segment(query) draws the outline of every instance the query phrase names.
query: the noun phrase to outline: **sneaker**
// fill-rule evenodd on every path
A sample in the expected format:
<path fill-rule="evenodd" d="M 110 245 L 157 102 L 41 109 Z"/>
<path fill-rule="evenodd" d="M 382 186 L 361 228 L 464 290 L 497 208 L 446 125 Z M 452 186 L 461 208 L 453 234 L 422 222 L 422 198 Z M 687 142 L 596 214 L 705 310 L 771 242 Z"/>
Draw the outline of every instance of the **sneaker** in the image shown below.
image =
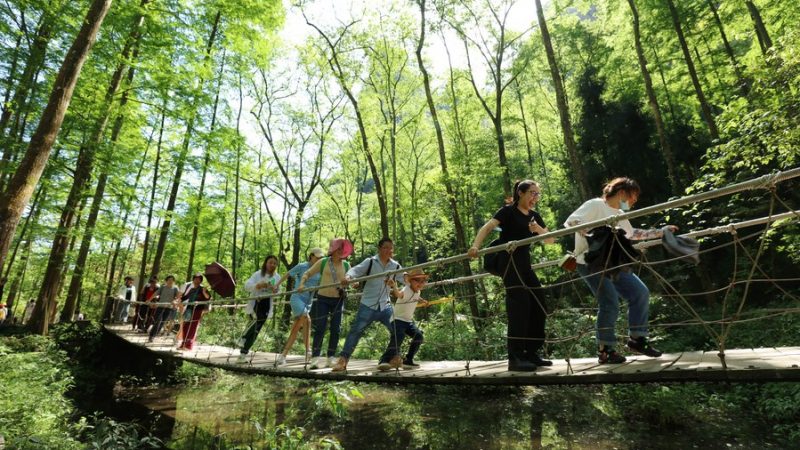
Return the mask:
<path fill-rule="evenodd" d="M 509 359 L 508 368 L 509 371 L 513 371 L 530 372 L 536 371 L 537 367 L 534 363 L 527 361 L 519 359 Z"/>
<path fill-rule="evenodd" d="M 315 357 L 311 359 L 310 365 L 310 369 L 315 370 L 313 369 L 318 369 L 323 367 L 321 363 L 322 363 L 323 359 L 320 357 Z"/>
<path fill-rule="evenodd" d="M 414 362 L 415 361 L 408 359 L 406 359 L 402 361 L 402 365 L 404 369 L 409 370 L 413 369 L 417 369 L 421 366 L 419 364 Z"/>
<path fill-rule="evenodd" d="M 282 354 L 280 354 L 276 359 L 275 366 L 282 366 L 286 364 L 286 356 Z"/>
<path fill-rule="evenodd" d="M 242 354 L 240 353 L 237 358 L 236 363 L 239 364 L 244 364 L 248 362 L 248 359 L 246 354 Z"/>
<path fill-rule="evenodd" d="M 327 367 L 331 367 L 335 366 L 337 362 L 337 358 L 334 356 L 328 356 L 327 359 L 326 365 Z"/>
<path fill-rule="evenodd" d="M 627 343 L 627 347 L 632 351 L 650 357 L 660 357 L 662 354 L 662 352 L 650 345 L 650 344 L 646 337 L 642 336 L 635 338 L 630 338 Z"/>
<path fill-rule="evenodd" d="M 604 345 L 598 351 L 598 360 L 600 364 L 620 364 L 625 362 L 626 358 L 618 353 L 612 348 L 610 348 Z"/>
<path fill-rule="evenodd" d="M 530 358 L 530 362 L 540 367 L 551 366 L 554 364 L 551 360 L 547 360 L 543 359 L 540 355 L 536 354 L 535 354 Z"/>
<path fill-rule="evenodd" d="M 388 371 L 392 369 L 392 365 L 388 362 L 384 361 L 385 362 L 380 362 L 377 368 L 378 368 L 378 370 L 383 372 Z"/>
<path fill-rule="evenodd" d="M 332 367 L 332 371 L 335 372 L 341 372 L 346 371 L 348 360 L 348 358 L 344 357 L 339 357 L 335 364 Z"/>

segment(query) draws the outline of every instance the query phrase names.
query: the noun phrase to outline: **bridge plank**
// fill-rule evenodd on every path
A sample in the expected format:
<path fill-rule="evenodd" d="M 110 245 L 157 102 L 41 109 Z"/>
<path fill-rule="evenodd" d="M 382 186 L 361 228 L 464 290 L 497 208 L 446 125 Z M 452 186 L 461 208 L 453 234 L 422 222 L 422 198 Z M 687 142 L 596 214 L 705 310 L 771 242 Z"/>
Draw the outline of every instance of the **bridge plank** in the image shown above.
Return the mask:
<path fill-rule="evenodd" d="M 668 382 L 696 380 L 711 381 L 750 381 L 761 380 L 784 381 L 800 381 L 800 347 L 732 349 L 726 351 L 727 370 L 723 370 L 716 351 L 693 351 L 664 355 L 660 358 L 650 358 L 638 355 L 629 357 L 626 363 L 619 365 L 601 365 L 594 357 L 565 360 L 554 360 L 553 366 L 540 368 L 535 372 L 508 372 L 507 361 L 469 361 L 469 372 L 466 361 L 421 361 L 419 369 L 378 372 L 376 360 L 351 359 L 346 373 L 333 373 L 330 368 L 311 370 L 306 366 L 304 355 L 288 355 L 286 364 L 280 367 L 274 365 L 277 354 L 269 352 L 253 352 L 245 364 L 237 363 L 238 349 L 215 344 L 197 344 L 194 350 L 186 352 L 176 351 L 171 335 L 156 338 L 155 342 L 147 343 L 147 335 L 133 332 L 128 325 L 106 325 L 107 330 L 127 342 L 164 356 L 245 373 L 319 379 L 390 383 L 521 385 L 618 383 L 659 381 Z"/>

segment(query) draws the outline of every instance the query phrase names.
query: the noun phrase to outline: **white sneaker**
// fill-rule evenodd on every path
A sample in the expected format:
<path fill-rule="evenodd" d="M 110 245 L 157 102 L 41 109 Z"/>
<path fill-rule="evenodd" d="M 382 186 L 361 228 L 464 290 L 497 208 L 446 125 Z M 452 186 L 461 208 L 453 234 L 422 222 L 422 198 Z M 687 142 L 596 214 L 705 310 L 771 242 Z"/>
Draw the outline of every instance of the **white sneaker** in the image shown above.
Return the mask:
<path fill-rule="evenodd" d="M 282 354 L 279 354 L 277 358 L 275 364 L 277 366 L 282 366 L 286 364 L 286 356 Z"/>
<path fill-rule="evenodd" d="M 310 369 L 317 369 L 321 368 L 320 366 L 322 359 L 321 357 L 315 357 L 311 359 L 310 365 Z"/>
<path fill-rule="evenodd" d="M 239 354 L 236 361 L 237 364 L 244 364 L 248 362 L 248 359 L 246 354 Z"/>
<path fill-rule="evenodd" d="M 338 359 L 338 358 L 334 356 L 331 356 L 327 358 L 327 367 L 332 367 L 337 363 Z"/>

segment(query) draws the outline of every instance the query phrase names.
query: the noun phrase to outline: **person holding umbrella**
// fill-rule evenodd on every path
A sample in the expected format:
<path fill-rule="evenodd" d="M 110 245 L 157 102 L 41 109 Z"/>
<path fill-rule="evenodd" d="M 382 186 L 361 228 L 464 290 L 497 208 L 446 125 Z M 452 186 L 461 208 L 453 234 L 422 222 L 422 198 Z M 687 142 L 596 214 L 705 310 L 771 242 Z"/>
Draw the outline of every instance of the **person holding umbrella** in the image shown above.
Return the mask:
<path fill-rule="evenodd" d="M 236 362 L 241 363 L 247 362 L 247 356 L 261 329 L 268 318 L 272 309 L 272 297 L 278 290 L 278 283 L 281 277 L 277 271 L 278 263 L 277 257 L 269 254 L 265 259 L 260 270 L 256 271 L 245 283 L 245 288 L 252 296 L 257 298 L 249 302 L 245 310 L 248 315 L 253 319 L 248 326 L 239 342 L 240 353 Z"/>
<path fill-rule="evenodd" d="M 205 304 L 197 305 L 198 302 L 206 302 L 210 300 L 210 293 L 202 284 L 204 277 L 202 273 L 196 273 L 190 282 L 185 285 L 180 296 L 184 308 L 182 317 L 183 323 L 181 328 L 183 332 L 180 345 L 178 346 L 178 350 L 191 350 L 193 347 L 201 318 L 209 309 L 209 304 Z"/>

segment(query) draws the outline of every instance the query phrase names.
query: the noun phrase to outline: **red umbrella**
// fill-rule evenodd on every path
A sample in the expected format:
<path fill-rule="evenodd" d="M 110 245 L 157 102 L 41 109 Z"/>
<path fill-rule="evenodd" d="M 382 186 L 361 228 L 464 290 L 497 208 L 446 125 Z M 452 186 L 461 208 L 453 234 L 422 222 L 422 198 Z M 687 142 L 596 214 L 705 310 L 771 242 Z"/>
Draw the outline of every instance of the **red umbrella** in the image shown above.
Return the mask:
<path fill-rule="evenodd" d="M 236 283 L 228 270 L 216 261 L 205 266 L 205 276 L 213 290 L 222 297 L 232 297 L 235 293 Z"/>

